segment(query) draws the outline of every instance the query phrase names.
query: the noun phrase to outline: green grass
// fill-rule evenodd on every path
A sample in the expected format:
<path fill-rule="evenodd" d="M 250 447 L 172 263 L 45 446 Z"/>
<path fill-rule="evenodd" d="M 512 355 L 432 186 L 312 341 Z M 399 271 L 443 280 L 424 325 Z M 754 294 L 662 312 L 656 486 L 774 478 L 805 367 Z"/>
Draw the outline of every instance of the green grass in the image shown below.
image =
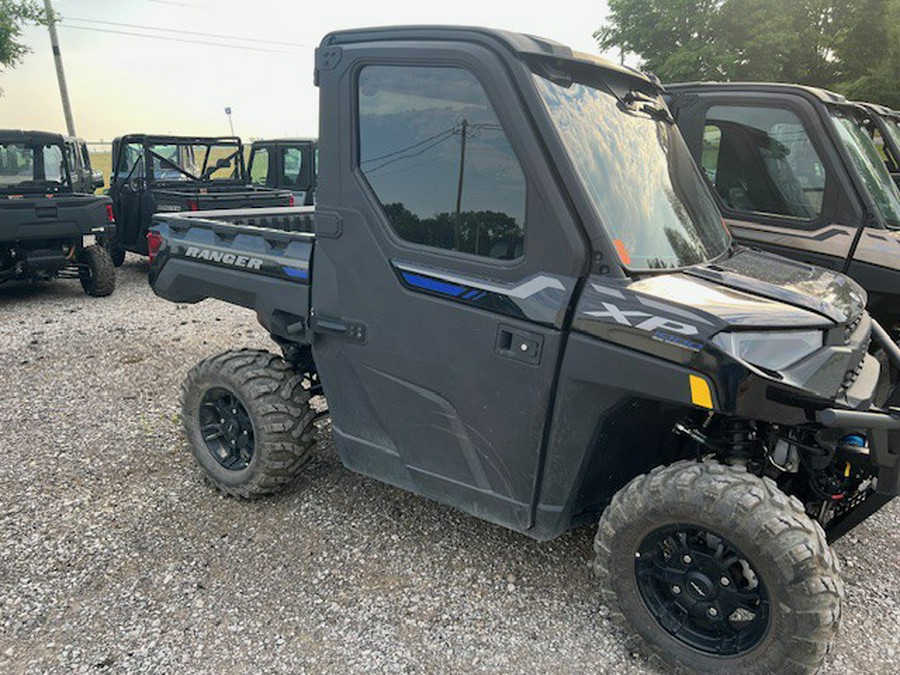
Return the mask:
<path fill-rule="evenodd" d="M 104 178 L 104 188 L 96 190 L 96 194 L 102 194 L 104 190 L 109 188 L 109 183 L 112 164 L 111 151 L 91 151 L 90 154 L 91 165 L 93 170 L 99 170 L 103 172 Z"/>

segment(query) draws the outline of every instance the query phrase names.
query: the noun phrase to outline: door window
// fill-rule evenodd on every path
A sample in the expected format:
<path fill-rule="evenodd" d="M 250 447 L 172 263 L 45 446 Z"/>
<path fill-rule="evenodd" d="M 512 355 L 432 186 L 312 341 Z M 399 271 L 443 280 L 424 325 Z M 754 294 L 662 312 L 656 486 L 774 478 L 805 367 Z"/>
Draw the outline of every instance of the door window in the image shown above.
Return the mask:
<path fill-rule="evenodd" d="M 713 106 L 708 111 L 704 130 L 702 166 L 708 178 L 727 207 L 738 212 L 769 214 L 811 220 L 821 216 L 827 176 L 825 168 L 803 123 L 797 115 L 787 109 L 749 106 Z"/>
<path fill-rule="evenodd" d="M 81 154 L 83 166 L 85 169 L 90 170 L 91 166 L 90 158 L 88 148 L 86 144 L 81 145 Z"/>
<path fill-rule="evenodd" d="M 269 152 L 267 148 L 258 148 L 253 151 L 251 158 L 250 171 L 250 180 L 252 185 L 266 185 L 268 177 L 269 161 Z"/>
<path fill-rule="evenodd" d="M 526 194 L 524 172 L 481 85 L 471 72 L 455 67 L 367 66 L 359 75 L 359 166 L 381 204 L 395 234 L 409 242 L 498 259 L 516 259 L 523 255 Z"/>
<path fill-rule="evenodd" d="M 125 180 L 131 177 L 144 177 L 144 166 L 143 145 L 136 143 L 131 143 L 123 147 L 121 152 L 116 174 L 117 179 Z"/>
<path fill-rule="evenodd" d="M 282 184 L 288 186 L 295 187 L 299 187 L 302 168 L 302 151 L 298 148 L 294 147 L 282 148 Z"/>

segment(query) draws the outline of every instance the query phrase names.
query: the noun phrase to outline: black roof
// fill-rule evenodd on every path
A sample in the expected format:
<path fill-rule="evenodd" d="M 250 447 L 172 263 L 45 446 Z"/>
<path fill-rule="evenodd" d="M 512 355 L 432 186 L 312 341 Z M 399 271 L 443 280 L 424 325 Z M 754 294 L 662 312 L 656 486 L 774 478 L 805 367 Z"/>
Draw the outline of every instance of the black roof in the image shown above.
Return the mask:
<path fill-rule="evenodd" d="M 241 139 L 236 136 L 200 136 L 160 135 L 140 133 L 133 133 L 117 137 L 113 142 L 133 142 L 145 144 L 168 144 L 189 143 L 203 145 L 207 144 L 230 143 L 241 144 Z"/>
<path fill-rule="evenodd" d="M 854 102 L 854 104 L 858 105 L 880 116 L 900 119 L 900 112 L 893 110 L 888 107 L 883 105 L 865 102 Z"/>
<path fill-rule="evenodd" d="M 0 140 L 7 142 L 31 143 L 54 144 L 61 145 L 65 142 L 62 134 L 52 132 L 28 130 L 20 130 L 0 129 Z"/>
<path fill-rule="evenodd" d="M 273 138 L 259 139 L 252 141 L 252 145 L 256 145 L 280 143 L 317 143 L 317 138 L 313 137 L 288 137 L 286 138 Z"/>
<path fill-rule="evenodd" d="M 843 104 L 849 103 L 845 97 L 835 92 L 820 88 L 803 85 L 787 83 L 745 82 L 726 82 L 708 81 L 706 82 L 691 82 L 664 84 L 664 89 L 669 92 L 688 92 L 699 93 L 704 91 L 717 90 L 740 92 L 778 93 L 797 94 L 814 98 L 824 103 Z"/>
<path fill-rule="evenodd" d="M 471 26 L 421 25 L 417 26 L 391 26 L 343 30 L 330 33 L 323 38 L 321 44 L 322 48 L 362 42 L 412 40 L 445 40 L 493 42 L 520 56 L 542 56 L 600 68 L 656 85 L 655 81 L 640 71 L 609 61 L 598 56 L 574 50 L 556 41 L 531 35 L 502 30 Z"/>

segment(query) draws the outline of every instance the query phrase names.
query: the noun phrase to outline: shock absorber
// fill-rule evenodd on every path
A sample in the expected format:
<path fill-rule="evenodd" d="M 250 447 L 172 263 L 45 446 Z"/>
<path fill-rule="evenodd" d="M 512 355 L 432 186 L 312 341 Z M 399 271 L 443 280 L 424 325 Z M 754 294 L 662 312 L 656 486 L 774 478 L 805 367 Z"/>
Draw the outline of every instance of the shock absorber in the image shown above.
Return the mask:
<path fill-rule="evenodd" d="M 764 454 L 756 436 L 756 430 L 751 422 L 743 419 L 730 418 L 725 420 L 722 431 L 722 436 L 729 454 L 728 459 L 742 461 L 746 464 L 748 471 L 760 475 L 765 465 Z"/>

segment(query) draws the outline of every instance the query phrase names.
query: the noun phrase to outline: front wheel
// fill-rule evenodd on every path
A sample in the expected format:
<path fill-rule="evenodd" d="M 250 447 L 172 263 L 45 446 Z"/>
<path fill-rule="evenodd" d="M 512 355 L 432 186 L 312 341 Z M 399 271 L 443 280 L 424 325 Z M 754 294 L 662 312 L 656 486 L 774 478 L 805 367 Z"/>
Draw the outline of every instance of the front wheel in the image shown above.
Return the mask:
<path fill-rule="evenodd" d="M 683 461 L 638 477 L 617 493 L 601 518 L 595 541 L 594 569 L 600 581 L 601 596 L 616 620 L 625 625 L 651 658 L 660 659 L 671 668 L 690 672 L 801 673 L 816 671 L 824 658 L 838 627 L 843 591 L 835 557 L 828 548 L 823 530 L 806 515 L 799 501 L 781 492 L 771 480 L 750 474 L 742 467 Z"/>
<path fill-rule="evenodd" d="M 110 296 L 114 291 L 116 283 L 116 276 L 114 264 L 107 250 L 99 245 L 91 245 L 81 250 L 78 257 L 79 265 L 79 277 L 83 288 L 86 294 L 96 297 Z"/>

